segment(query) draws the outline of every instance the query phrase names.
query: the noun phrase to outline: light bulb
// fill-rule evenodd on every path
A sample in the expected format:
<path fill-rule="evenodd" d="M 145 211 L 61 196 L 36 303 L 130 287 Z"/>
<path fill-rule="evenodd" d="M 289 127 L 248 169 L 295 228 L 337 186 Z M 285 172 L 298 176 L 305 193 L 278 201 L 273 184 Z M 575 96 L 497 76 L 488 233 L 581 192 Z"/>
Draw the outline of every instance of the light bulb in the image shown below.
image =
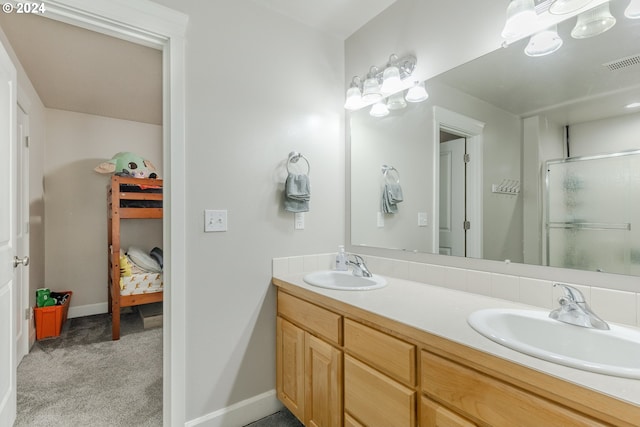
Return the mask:
<path fill-rule="evenodd" d="M 362 97 L 360 89 L 356 86 L 352 86 L 347 90 L 346 101 L 345 100 L 344 108 L 348 110 L 356 110 L 360 108 L 363 104 Z"/>
<path fill-rule="evenodd" d="M 525 54 L 532 57 L 544 56 L 552 53 L 558 50 L 563 45 L 563 41 L 559 36 L 557 32 L 556 26 L 554 26 L 545 30 L 535 34 L 531 37 L 529 42 L 525 49 Z"/>
<path fill-rule="evenodd" d="M 631 0 L 624 12 L 625 17 L 629 18 L 630 19 L 640 19 L 640 0 Z"/>
<path fill-rule="evenodd" d="M 405 97 L 406 101 L 414 103 L 425 101 L 429 96 L 425 88 L 424 82 L 419 82 L 421 83 L 417 83 L 407 91 L 407 93 Z"/>
<path fill-rule="evenodd" d="M 615 25 L 616 19 L 611 15 L 608 1 L 594 8 L 582 13 L 578 17 L 577 22 L 571 33 L 572 38 L 581 39 L 591 37 L 601 34 L 608 30 Z"/>
<path fill-rule="evenodd" d="M 549 8 L 549 13 L 555 15 L 559 15 L 568 14 L 576 11 L 586 6 L 594 0 L 555 0 Z"/>
<path fill-rule="evenodd" d="M 519 37 L 527 34 L 531 32 L 537 20 L 537 15 L 535 11 L 535 7 L 534 0 L 511 0 L 507 9 L 507 17 L 505 26 L 502 32 L 502 37 L 507 39 Z"/>
<path fill-rule="evenodd" d="M 387 106 L 384 102 L 376 102 L 372 107 L 370 111 L 370 115 L 374 117 L 383 117 L 388 115 L 389 114 L 389 110 Z"/>

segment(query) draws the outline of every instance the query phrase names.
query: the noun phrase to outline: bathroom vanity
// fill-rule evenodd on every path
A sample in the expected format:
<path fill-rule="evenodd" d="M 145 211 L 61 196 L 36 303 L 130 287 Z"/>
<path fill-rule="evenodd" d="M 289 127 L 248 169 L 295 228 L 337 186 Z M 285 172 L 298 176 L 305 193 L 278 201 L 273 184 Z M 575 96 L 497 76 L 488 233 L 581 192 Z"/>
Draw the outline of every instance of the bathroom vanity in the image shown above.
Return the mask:
<path fill-rule="evenodd" d="M 272 278 L 277 290 L 277 396 L 307 426 L 347 427 L 524 426 L 640 426 L 640 381 L 592 373 L 562 366 L 522 354 L 499 345 L 473 331 L 465 319 L 474 310 L 488 308 L 536 308 L 506 301 L 399 279 L 389 279 L 388 287 L 370 291 L 339 291 L 319 288 L 306 284 L 300 275 Z"/>

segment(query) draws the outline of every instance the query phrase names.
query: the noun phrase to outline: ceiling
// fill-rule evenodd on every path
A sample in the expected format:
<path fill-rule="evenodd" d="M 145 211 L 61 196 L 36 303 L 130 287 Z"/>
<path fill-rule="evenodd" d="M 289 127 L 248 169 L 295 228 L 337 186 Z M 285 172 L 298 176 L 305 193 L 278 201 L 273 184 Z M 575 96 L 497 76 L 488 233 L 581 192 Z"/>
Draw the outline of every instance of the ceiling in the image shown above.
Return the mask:
<path fill-rule="evenodd" d="M 558 25 L 558 31 L 564 42 L 561 48 L 551 55 L 533 58 L 525 55 L 523 50 L 529 40 L 522 40 L 504 49 L 500 49 L 440 75 L 432 79 L 462 91 L 522 117 L 527 117 L 543 112 L 559 124 L 569 125 L 638 111 L 623 108 L 627 104 L 640 101 L 640 20 L 626 19 L 623 14 L 627 2 L 611 2 L 610 8 L 617 21 L 614 27 L 601 35 L 581 40 L 574 39 L 569 35 L 577 20 L 571 19 Z M 635 64 L 612 71 L 602 64 L 637 55 Z"/>
<path fill-rule="evenodd" d="M 33 14 L 0 14 L 0 25 L 45 106 L 51 108 L 153 124 L 162 124 L 162 53 L 157 50 Z M 345 39 L 372 18 L 392 4 L 396 0 L 252 0 L 257 4 L 341 39 Z"/>
<path fill-rule="evenodd" d="M 154 124 L 162 124 L 162 53 L 157 50 L 33 14 L 0 14 L 0 25 L 44 105 L 48 108 L 58 109 Z"/>

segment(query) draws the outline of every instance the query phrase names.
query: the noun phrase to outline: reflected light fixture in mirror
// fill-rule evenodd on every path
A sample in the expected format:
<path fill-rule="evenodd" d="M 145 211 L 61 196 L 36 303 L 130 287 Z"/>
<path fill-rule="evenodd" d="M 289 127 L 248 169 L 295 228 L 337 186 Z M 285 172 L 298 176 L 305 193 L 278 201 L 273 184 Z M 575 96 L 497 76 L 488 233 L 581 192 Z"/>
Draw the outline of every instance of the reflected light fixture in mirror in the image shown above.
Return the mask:
<path fill-rule="evenodd" d="M 596 36 L 603 33 L 611 28 L 615 25 L 616 20 L 610 12 L 609 5 L 609 1 L 580 14 L 578 17 L 576 25 L 571 32 L 572 38 L 581 39 Z"/>
<path fill-rule="evenodd" d="M 423 80 L 423 82 L 416 82 L 413 87 L 408 90 L 405 98 L 407 102 L 417 103 L 425 101 L 429 96 L 425 88 L 425 84 Z"/>
<path fill-rule="evenodd" d="M 535 7 L 534 0 L 511 0 L 507 8 L 507 16 L 505 25 L 502 31 L 502 37 L 507 39 L 511 38 L 515 38 L 529 33 L 537 20 L 537 15 L 535 11 Z"/>
<path fill-rule="evenodd" d="M 632 19 L 640 19 L 640 0 L 631 0 L 629 4 L 625 10 L 624 14 L 627 18 Z"/>
<path fill-rule="evenodd" d="M 358 76 L 354 76 L 351 83 L 346 95 L 346 99 L 345 103 L 344 108 L 348 110 L 355 110 L 360 109 L 363 103 L 362 98 L 362 94 L 360 88 L 360 79 Z"/>
<path fill-rule="evenodd" d="M 407 104 L 405 100 L 402 92 L 398 92 L 388 98 L 387 105 L 388 109 L 391 110 L 399 110 L 407 107 Z"/>
<path fill-rule="evenodd" d="M 594 0 L 556 0 L 550 5 L 549 9 L 549 13 L 556 15 L 568 14 L 575 12 L 591 3 Z"/>
<path fill-rule="evenodd" d="M 383 82 L 381 87 L 382 93 L 394 93 L 399 91 L 403 89 L 401 80 L 400 75 L 400 71 L 398 67 L 393 63 L 398 61 L 397 55 L 393 54 L 389 57 L 389 61 L 383 73 Z"/>
<path fill-rule="evenodd" d="M 385 102 L 379 101 L 373 105 L 369 113 L 371 116 L 379 118 L 387 116 L 389 114 L 389 110 Z"/>
<path fill-rule="evenodd" d="M 362 97 L 362 101 L 366 103 L 371 103 L 376 102 L 382 99 L 382 94 L 379 82 L 376 75 L 378 72 L 378 67 L 372 66 L 363 85 Z"/>
<path fill-rule="evenodd" d="M 527 56 L 536 57 L 547 55 L 556 51 L 563 45 L 563 41 L 558 34 L 556 25 L 543 31 L 537 33 L 532 36 L 531 37 L 528 44 L 525 49 L 525 53 Z"/>

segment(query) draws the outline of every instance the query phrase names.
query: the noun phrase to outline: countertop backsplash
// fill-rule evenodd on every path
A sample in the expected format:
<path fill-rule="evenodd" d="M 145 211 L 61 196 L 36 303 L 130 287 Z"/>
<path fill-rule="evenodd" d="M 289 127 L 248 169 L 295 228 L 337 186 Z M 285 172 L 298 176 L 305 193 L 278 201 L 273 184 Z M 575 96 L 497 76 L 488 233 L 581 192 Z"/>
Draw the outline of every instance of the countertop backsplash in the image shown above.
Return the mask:
<path fill-rule="evenodd" d="M 365 261 L 371 272 L 378 275 L 403 279 L 521 303 L 551 310 L 557 306 L 557 300 L 561 295 L 561 290 L 553 287 L 553 281 L 543 280 L 526 277 L 473 270 L 371 256 L 364 256 Z M 567 283 L 580 290 L 595 313 L 606 321 L 640 327 L 640 293 L 629 292 Z M 335 269 L 335 253 L 276 258 L 272 259 L 272 276 L 283 277 L 320 270 Z"/>

